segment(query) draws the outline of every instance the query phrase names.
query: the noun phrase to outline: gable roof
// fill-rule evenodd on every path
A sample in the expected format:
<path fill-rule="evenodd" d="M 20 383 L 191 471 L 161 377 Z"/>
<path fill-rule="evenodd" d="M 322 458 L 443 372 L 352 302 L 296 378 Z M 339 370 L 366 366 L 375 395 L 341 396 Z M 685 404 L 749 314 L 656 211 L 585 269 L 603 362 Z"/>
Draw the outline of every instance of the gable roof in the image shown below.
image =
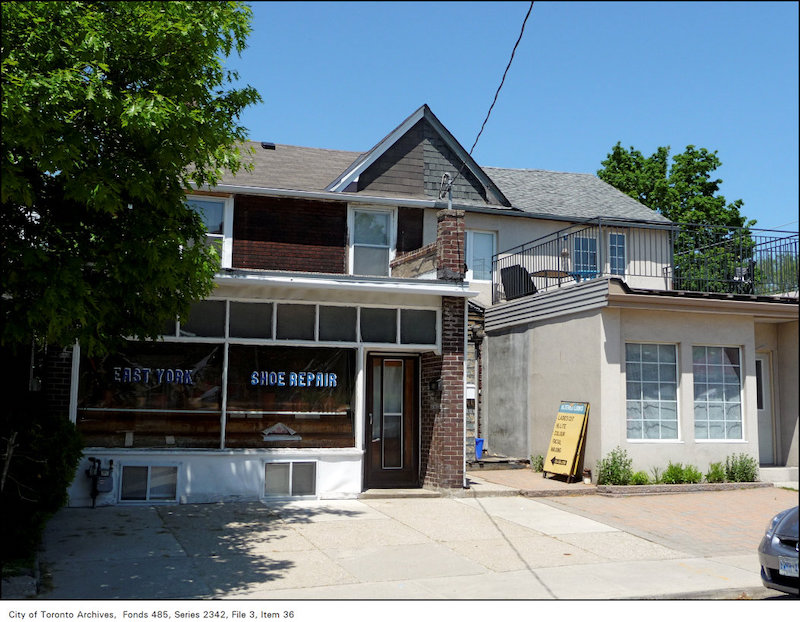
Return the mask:
<path fill-rule="evenodd" d="M 557 172 L 533 169 L 513 169 L 479 166 L 435 116 L 427 105 L 423 105 L 367 152 L 342 151 L 249 141 L 243 144 L 243 161 L 253 165 L 252 171 L 240 170 L 235 176 L 225 171 L 218 185 L 221 190 L 227 186 L 301 192 L 313 192 L 341 199 L 354 195 L 435 201 L 439 198 L 430 185 L 438 186 L 443 171 L 463 171 L 459 179 L 464 187 L 475 183 L 486 191 L 483 197 L 461 193 L 453 195 L 453 206 L 467 209 L 474 208 L 502 213 L 519 212 L 547 219 L 574 221 L 599 218 L 661 223 L 669 223 L 669 220 L 591 174 Z M 432 149 L 439 162 L 419 162 L 415 173 L 423 177 L 417 187 L 389 188 L 375 185 L 358 190 L 359 176 L 391 161 L 390 154 L 406 139 L 417 140 L 412 131 L 423 126 L 438 141 L 438 145 L 431 145 L 430 135 L 424 138 L 426 150 L 422 158 L 431 158 Z"/>
<path fill-rule="evenodd" d="M 426 103 L 408 117 L 369 151 L 365 153 L 354 162 L 325 188 L 330 191 L 339 192 L 345 191 L 359 178 L 360 174 L 374 164 L 418 124 L 423 121 L 429 125 L 449 150 L 453 152 L 459 161 L 460 166 L 457 172 L 470 172 L 496 200 L 491 201 L 507 207 L 511 204 L 500 189 L 452 135 L 433 113 Z"/>

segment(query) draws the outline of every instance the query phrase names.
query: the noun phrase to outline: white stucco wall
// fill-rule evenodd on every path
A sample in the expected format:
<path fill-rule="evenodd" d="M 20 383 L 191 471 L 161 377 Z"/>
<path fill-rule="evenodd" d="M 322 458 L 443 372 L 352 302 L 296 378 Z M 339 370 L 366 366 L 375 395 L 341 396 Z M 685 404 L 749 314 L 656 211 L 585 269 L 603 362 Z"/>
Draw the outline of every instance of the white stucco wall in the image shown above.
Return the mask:
<path fill-rule="evenodd" d="M 798 350 L 799 339 L 798 332 L 798 321 L 777 324 L 777 334 L 778 352 L 774 358 L 777 362 L 775 377 L 777 378 L 777 387 L 776 391 L 780 409 L 778 459 L 785 461 L 785 465 L 797 467 L 800 456 L 800 447 L 798 443 L 798 415 L 800 408 L 798 397 L 798 362 L 800 358 Z"/>
<path fill-rule="evenodd" d="M 497 423 L 488 429 L 488 444 L 493 444 L 492 430 L 501 430 L 506 439 L 516 423 L 519 435 L 527 435 L 530 455 L 546 454 L 560 401 L 590 402 L 590 412 L 583 466 L 597 475 L 596 463 L 619 445 L 633 460 L 633 468 L 650 473 L 653 466 L 663 471 L 670 461 L 693 465 L 705 474 L 711 462 L 722 462 L 735 453 L 759 458 L 755 365 L 756 353 L 770 352 L 773 362 L 774 404 L 778 429 L 776 463 L 796 467 L 798 450 L 798 322 L 758 319 L 750 314 L 707 312 L 692 309 L 634 308 L 610 305 L 598 310 L 492 332 L 488 335 L 487 385 L 489 392 L 500 392 L 487 401 L 487 415 Z M 678 440 L 627 440 L 626 414 L 625 344 L 629 342 L 675 344 L 678 364 Z M 743 431 L 741 439 L 708 440 L 695 437 L 693 346 L 722 346 L 739 348 L 741 358 Z M 502 447 L 523 447 L 504 441 Z M 526 384 L 526 392 L 520 393 L 520 384 Z"/>
<path fill-rule="evenodd" d="M 717 314 L 620 309 L 619 333 L 606 332 L 606 340 L 617 340 L 617 346 L 622 354 L 626 342 L 676 344 L 679 367 L 678 404 L 679 436 L 678 440 L 627 440 L 625 426 L 625 375 L 609 369 L 609 379 L 616 375 L 617 383 L 604 383 L 604 403 L 609 405 L 603 425 L 603 456 L 617 445 L 627 450 L 635 470 L 649 471 L 652 467 L 665 468 L 669 461 L 693 464 L 704 473 L 711 462 L 724 462 L 727 455 L 744 453 L 758 459 L 754 323 L 752 317 Z M 692 351 L 694 345 L 739 347 L 741 354 L 742 376 L 743 438 L 739 440 L 711 440 L 695 439 L 694 426 Z"/>
<path fill-rule="evenodd" d="M 531 343 L 531 360 L 529 382 L 531 427 L 530 432 L 531 454 L 546 456 L 561 401 L 588 402 L 590 406 L 584 462 L 587 466 L 592 464 L 600 446 L 600 436 L 604 407 L 602 400 L 602 376 L 598 372 L 601 368 L 604 355 L 602 347 L 602 319 L 599 313 L 590 313 L 540 324 L 530 333 Z"/>

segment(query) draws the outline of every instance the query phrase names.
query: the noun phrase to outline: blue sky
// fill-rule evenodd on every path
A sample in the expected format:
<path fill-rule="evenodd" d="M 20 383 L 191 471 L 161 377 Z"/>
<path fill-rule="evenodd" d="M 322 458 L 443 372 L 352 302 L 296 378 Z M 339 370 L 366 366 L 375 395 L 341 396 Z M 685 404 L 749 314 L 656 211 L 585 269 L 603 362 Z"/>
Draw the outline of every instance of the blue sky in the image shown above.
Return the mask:
<path fill-rule="evenodd" d="M 536 2 L 498 101 L 473 154 L 479 165 L 595 173 L 617 140 L 650 156 L 659 145 L 670 146 L 673 156 L 690 144 L 716 151 L 723 163 L 716 175 L 724 181 L 719 192 L 729 200 L 743 199 L 745 216 L 759 220 L 757 227 L 798 230 L 798 2 Z M 240 72 L 241 81 L 257 88 L 265 101 L 247 110 L 242 119 L 251 139 L 303 146 L 360 151 L 369 149 L 425 102 L 467 150 L 472 146 L 497 88 L 530 3 L 519 2 L 252 2 L 254 21 L 247 51 L 227 64 Z"/>

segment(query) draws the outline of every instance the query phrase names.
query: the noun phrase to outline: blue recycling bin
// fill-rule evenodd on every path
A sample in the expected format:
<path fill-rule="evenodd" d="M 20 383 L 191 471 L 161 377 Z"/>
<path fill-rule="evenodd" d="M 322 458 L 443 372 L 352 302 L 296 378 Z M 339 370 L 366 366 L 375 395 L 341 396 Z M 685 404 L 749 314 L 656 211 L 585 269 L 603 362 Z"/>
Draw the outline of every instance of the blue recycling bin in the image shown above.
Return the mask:
<path fill-rule="evenodd" d="M 482 458 L 484 443 L 484 439 L 480 438 L 475 438 L 475 455 L 477 460 L 480 460 Z"/>

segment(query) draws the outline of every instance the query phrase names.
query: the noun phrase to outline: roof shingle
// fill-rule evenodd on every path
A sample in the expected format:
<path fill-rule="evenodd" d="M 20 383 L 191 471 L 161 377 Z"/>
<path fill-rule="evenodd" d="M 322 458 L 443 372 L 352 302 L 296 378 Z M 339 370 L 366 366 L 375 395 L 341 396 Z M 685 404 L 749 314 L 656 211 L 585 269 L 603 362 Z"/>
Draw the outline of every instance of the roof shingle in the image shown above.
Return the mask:
<path fill-rule="evenodd" d="M 591 174 L 557 172 L 533 169 L 514 169 L 483 167 L 485 172 L 511 202 L 512 208 L 537 216 L 565 220 L 581 220 L 601 217 L 613 219 L 667 223 L 667 219 Z M 365 155 L 360 152 L 331 150 L 277 144 L 274 149 L 263 149 L 260 143 L 249 141 L 242 146 L 253 149 L 253 153 L 245 153 L 242 161 L 254 164 L 251 172 L 241 170 L 236 176 L 226 173 L 220 183 L 226 185 L 304 191 L 324 191 L 327 186 L 358 159 Z M 508 208 L 487 204 L 481 208 L 495 209 L 499 212 L 508 212 Z"/>

